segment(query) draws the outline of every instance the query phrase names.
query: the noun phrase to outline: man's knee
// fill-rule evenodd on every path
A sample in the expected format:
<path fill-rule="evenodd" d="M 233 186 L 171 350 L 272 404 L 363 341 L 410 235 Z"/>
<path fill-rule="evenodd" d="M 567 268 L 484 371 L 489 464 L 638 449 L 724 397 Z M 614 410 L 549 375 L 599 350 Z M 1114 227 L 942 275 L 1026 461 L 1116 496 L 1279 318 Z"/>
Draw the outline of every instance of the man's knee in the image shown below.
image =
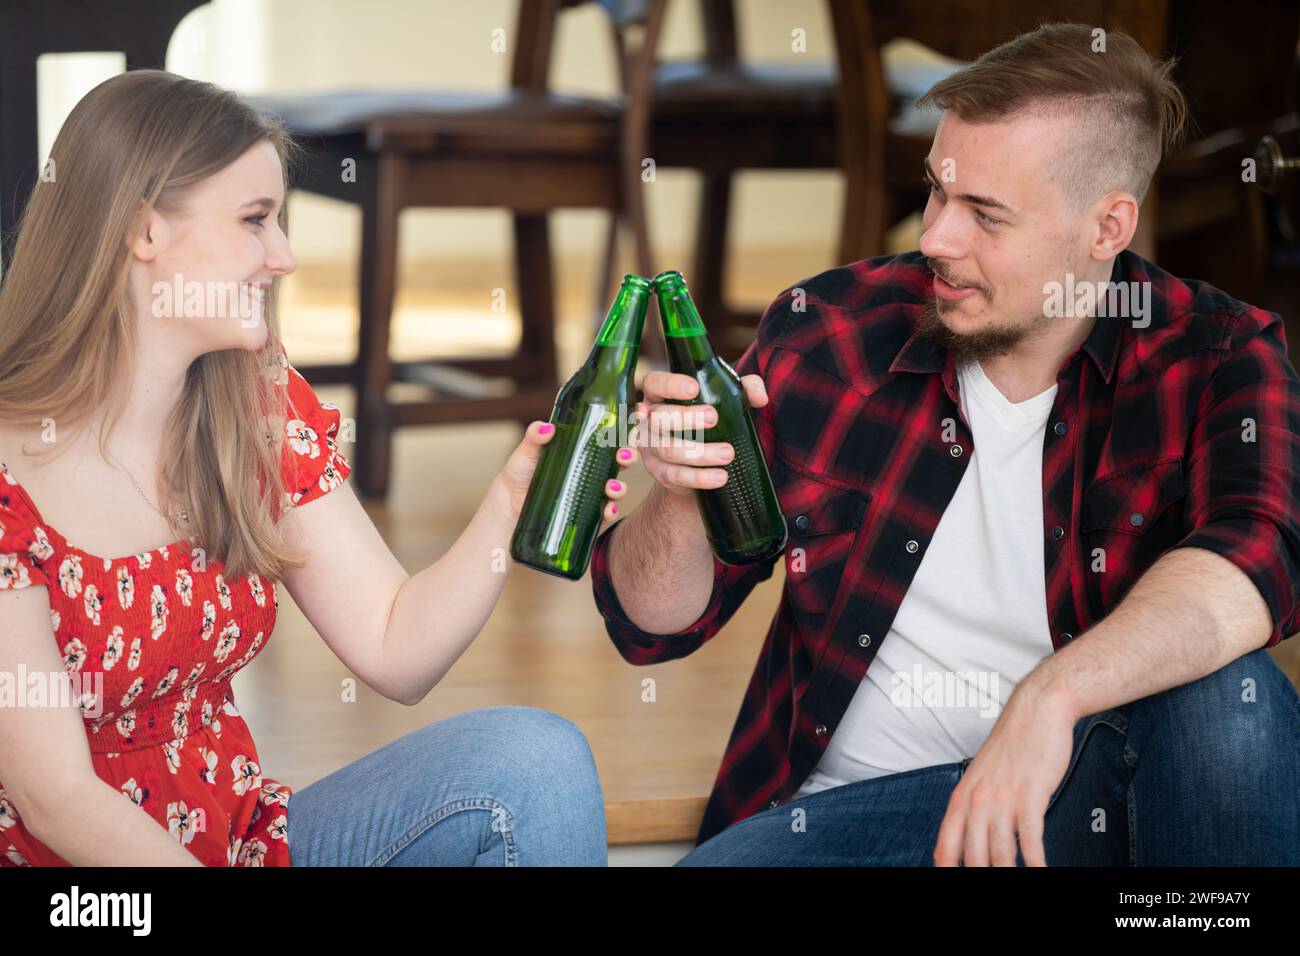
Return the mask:
<path fill-rule="evenodd" d="M 1230 662 L 1211 674 L 1132 703 L 1129 708 L 1130 736 L 1139 750 L 1157 740 L 1220 767 L 1242 763 L 1245 767 L 1278 753 L 1294 759 L 1300 727 L 1300 701 L 1293 686 L 1264 649 L 1258 649 Z"/>

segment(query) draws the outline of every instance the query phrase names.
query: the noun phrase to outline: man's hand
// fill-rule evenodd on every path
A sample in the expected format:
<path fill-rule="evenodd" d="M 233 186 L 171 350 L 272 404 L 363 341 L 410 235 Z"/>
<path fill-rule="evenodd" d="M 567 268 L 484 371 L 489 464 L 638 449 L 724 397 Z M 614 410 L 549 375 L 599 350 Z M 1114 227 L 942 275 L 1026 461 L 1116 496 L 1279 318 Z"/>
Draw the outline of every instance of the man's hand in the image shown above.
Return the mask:
<path fill-rule="evenodd" d="M 1012 694 L 990 734 L 953 791 L 938 837 L 934 857 L 935 866 L 956 866 L 961 859 L 966 866 L 1016 866 L 1017 836 L 1026 866 L 1047 866 L 1043 846 L 1044 817 L 1052 794 L 1066 774 L 1073 747 L 1073 729 L 1078 717 L 1063 698 L 1026 679 Z"/>
<path fill-rule="evenodd" d="M 700 385 L 695 379 L 687 375 L 654 370 L 647 374 L 643 383 L 644 400 L 638 403 L 637 445 L 642 448 L 646 470 L 660 486 L 678 498 L 690 498 L 697 489 L 715 489 L 725 484 L 728 478 L 725 467 L 734 458 L 734 448 L 727 442 L 701 442 L 684 439 L 679 442 L 663 442 L 663 437 L 681 431 L 704 431 L 717 424 L 717 412 L 711 405 L 700 403 L 685 406 L 666 403 L 668 399 L 687 401 L 698 397 Z M 769 402 L 765 387 L 759 375 L 749 374 L 741 377 L 747 400 L 753 408 L 761 408 Z"/>

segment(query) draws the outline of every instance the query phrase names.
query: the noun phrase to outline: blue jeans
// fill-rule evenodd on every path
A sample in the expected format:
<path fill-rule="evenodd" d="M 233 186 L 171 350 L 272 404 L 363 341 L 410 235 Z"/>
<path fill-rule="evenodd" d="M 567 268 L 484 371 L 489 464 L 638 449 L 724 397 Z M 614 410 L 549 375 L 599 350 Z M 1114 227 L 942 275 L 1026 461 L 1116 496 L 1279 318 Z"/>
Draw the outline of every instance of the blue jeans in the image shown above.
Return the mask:
<path fill-rule="evenodd" d="M 1300 696 L 1266 651 L 1259 648 L 1201 679 L 1077 721 L 1069 767 L 1049 802 L 1044 821 L 1043 844 L 1047 865 L 1098 866 L 1300 866 Z M 740 820 L 698 847 L 676 865 L 875 866 L 929 866 L 952 792 L 970 762 L 971 758 L 826 789 Z"/>
<path fill-rule="evenodd" d="M 450 717 L 413 731 L 291 795 L 287 807 L 287 837 L 293 866 L 607 866 L 607 852 L 603 798 L 591 752 L 583 734 L 570 720 L 548 711 L 529 707 L 492 707 Z"/>

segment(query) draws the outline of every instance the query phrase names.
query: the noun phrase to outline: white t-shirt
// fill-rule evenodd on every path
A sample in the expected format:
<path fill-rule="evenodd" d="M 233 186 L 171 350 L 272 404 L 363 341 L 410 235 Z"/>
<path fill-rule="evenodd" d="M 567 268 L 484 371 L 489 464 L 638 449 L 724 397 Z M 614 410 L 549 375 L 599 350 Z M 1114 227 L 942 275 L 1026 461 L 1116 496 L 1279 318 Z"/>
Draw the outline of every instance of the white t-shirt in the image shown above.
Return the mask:
<path fill-rule="evenodd" d="M 801 797 L 833 786 L 973 757 L 985 740 L 1016 684 L 1052 652 L 1045 593 L 1041 474 L 1045 427 L 1057 392 L 1057 385 L 1021 403 L 1009 403 L 976 362 L 959 365 L 960 398 L 973 434 L 972 456 L 951 502 L 945 510 L 892 625 L 816 767 L 794 796 Z"/>

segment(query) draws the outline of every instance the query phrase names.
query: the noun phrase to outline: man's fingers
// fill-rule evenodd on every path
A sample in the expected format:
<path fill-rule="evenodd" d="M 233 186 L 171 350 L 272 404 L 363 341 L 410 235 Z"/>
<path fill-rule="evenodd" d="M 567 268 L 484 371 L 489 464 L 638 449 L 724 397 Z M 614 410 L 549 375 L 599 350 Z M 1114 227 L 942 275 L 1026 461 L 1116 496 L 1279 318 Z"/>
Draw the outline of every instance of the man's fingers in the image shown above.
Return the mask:
<path fill-rule="evenodd" d="M 965 836 L 961 854 L 965 867 L 985 867 L 989 865 L 988 849 L 989 845 L 989 829 L 990 825 L 988 812 L 976 803 L 973 794 L 971 800 L 972 806 L 965 830 Z"/>
<path fill-rule="evenodd" d="M 718 468 L 701 468 L 647 459 L 646 468 L 658 482 L 683 488 L 700 489 L 712 489 L 720 487 L 726 482 L 728 476 L 725 470 Z"/>
<path fill-rule="evenodd" d="M 1026 866 L 1047 866 L 1043 844 L 1044 818 L 1043 814 L 1034 810 L 1024 810 L 1017 821 L 1020 851 Z"/>
<path fill-rule="evenodd" d="M 957 866 L 960 860 L 963 846 L 967 813 L 967 806 L 964 795 L 954 790 L 937 838 L 934 856 L 935 866 Z"/>
<path fill-rule="evenodd" d="M 751 407 L 760 408 L 765 406 L 769 400 L 763 380 L 757 374 L 749 374 L 741 377 L 741 381 L 745 389 L 747 398 Z"/>
<path fill-rule="evenodd" d="M 642 388 L 646 400 L 652 404 L 666 399 L 687 400 L 695 398 L 699 391 L 699 383 L 692 377 L 679 373 L 656 370 L 648 373 L 643 380 Z"/>
<path fill-rule="evenodd" d="M 717 425 L 717 412 L 712 406 L 705 404 L 686 405 L 654 404 L 639 403 L 637 407 L 639 419 L 637 426 L 638 434 L 657 435 L 660 441 L 671 437 L 675 432 L 702 431 Z"/>
<path fill-rule="evenodd" d="M 1016 863 L 1017 851 L 1015 829 L 1015 816 L 1012 808 L 1007 808 L 990 820 L 989 831 L 989 839 L 990 861 L 992 866 L 1014 867 Z"/>
<path fill-rule="evenodd" d="M 724 466 L 731 463 L 735 456 L 733 447 L 730 443 L 722 442 L 705 443 L 690 441 L 653 448 L 653 453 L 661 460 L 668 463 L 687 465 L 696 467 L 711 466 Z"/>

